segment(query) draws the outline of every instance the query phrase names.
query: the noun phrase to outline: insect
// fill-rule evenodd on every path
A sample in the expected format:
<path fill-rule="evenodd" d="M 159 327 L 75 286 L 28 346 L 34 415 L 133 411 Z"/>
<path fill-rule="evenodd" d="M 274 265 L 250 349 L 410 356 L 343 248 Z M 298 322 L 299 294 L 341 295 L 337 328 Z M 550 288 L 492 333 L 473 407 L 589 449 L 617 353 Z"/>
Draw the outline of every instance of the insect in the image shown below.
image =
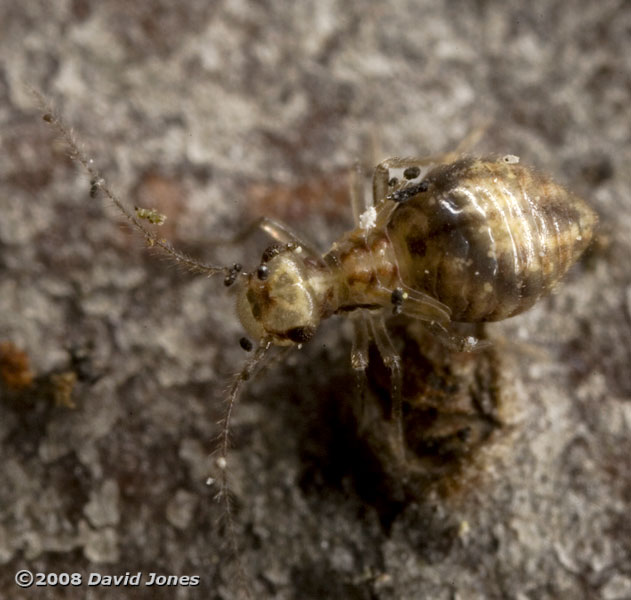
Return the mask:
<path fill-rule="evenodd" d="M 391 418 L 398 428 L 398 447 L 403 449 L 401 360 L 387 331 L 386 318 L 394 312 L 423 322 L 427 329 L 457 350 L 471 350 L 481 346 L 475 338 L 458 336 L 451 325 L 458 322 L 475 323 L 504 320 L 528 309 L 554 287 L 590 243 L 598 217 L 586 203 L 544 175 L 519 163 L 518 157 L 457 157 L 454 153 L 428 158 L 390 158 L 375 167 L 372 183 L 372 204 L 363 204 L 364 178 L 359 168 L 352 172 L 351 199 L 356 225 L 323 254 L 283 223 L 264 217 L 249 229 L 262 229 L 275 241 L 264 251 L 257 267 L 248 272 L 239 264 L 220 266 L 201 263 L 176 250 L 143 222 L 151 212 L 131 211 L 114 195 L 59 118 L 48 109 L 43 118 L 63 136 L 74 157 L 90 175 L 92 196 L 101 190 L 152 246 L 185 267 L 211 276 L 223 274 L 225 286 L 236 288 L 236 310 L 248 337 L 241 339 L 241 347 L 253 353 L 230 385 L 218 464 L 225 475 L 231 414 L 243 384 L 265 363 L 273 347 L 296 348 L 312 339 L 322 321 L 336 314 L 351 318 L 355 330 L 350 363 L 359 374 L 367 369 L 370 341 L 374 342 L 390 372 Z M 227 492 L 227 479 L 223 474 L 222 493 Z"/>
<path fill-rule="evenodd" d="M 373 179 L 373 204 L 361 213 L 356 207 L 356 227 L 338 241 L 322 256 L 283 226 L 264 219 L 262 226 L 280 242 L 267 248 L 257 269 L 240 277 L 237 303 L 239 318 L 251 337 L 260 341 L 260 356 L 271 345 L 298 345 L 311 340 L 321 320 L 335 314 L 350 315 L 356 327 L 351 362 L 356 370 L 366 370 L 369 340 L 373 339 L 391 373 L 393 421 L 401 423 L 401 363 L 386 329 L 385 316 L 394 311 L 426 322 L 428 327 L 456 349 L 472 349 L 479 345 L 474 338 L 459 338 L 449 329 L 452 322 L 478 322 L 503 320 L 525 311 L 554 286 L 589 244 L 597 218 L 587 204 L 548 178 L 520 164 L 515 156 L 498 158 L 460 158 L 449 163 L 436 159 L 387 159 L 376 168 Z M 402 179 L 390 177 L 393 169 L 404 170 Z M 352 196 L 359 200 L 359 185 Z"/>

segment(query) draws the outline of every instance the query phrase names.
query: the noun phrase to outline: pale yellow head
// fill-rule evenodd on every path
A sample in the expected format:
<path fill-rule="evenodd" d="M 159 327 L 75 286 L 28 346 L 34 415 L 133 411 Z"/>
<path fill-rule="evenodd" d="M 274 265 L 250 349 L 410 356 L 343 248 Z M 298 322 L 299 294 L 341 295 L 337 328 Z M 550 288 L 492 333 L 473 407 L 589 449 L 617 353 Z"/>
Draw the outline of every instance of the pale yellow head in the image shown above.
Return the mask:
<path fill-rule="evenodd" d="M 312 287 L 307 276 L 302 258 L 293 251 L 285 251 L 262 263 L 256 271 L 245 276 L 239 287 L 237 301 L 237 313 L 242 324 L 250 336 L 256 340 L 270 337 L 275 345 L 289 345 L 307 342 L 314 334 L 320 320 L 319 312 Z"/>

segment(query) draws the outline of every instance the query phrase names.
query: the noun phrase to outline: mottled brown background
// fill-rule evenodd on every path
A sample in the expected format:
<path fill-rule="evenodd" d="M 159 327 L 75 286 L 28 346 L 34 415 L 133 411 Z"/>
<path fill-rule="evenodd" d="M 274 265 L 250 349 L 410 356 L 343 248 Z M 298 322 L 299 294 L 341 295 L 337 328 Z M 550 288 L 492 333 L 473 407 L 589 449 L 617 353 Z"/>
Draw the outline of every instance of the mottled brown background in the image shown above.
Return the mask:
<path fill-rule="evenodd" d="M 163 234 L 200 258 L 255 263 L 264 241 L 260 238 L 243 248 L 209 248 L 208 240 L 228 234 L 259 213 L 281 217 L 324 246 L 349 225 L 345 172 L 353 160 L 436 152 L 454 147 L 476 124 L 491 122 L 480 150 L 516 154 L 551 173 L 593 203 L 603 223 L 598 247 L 571 273 L 562 289 L 524 316 L 491 327 L 493 337 L 504 342 L 506 390 L 519 408 L 510 444 L 489 467 L 489 481 L 454 506 L 422 499 L 391 511 L 391 523 L 359 492 L 344 450 L 354 432 L 338 427 L 335 389 L 348 384 L 349 335 L 341 320 L 327 324 L 313 343 L 251 384 L 235 413 L 230 468 L 236 502 L 236 534 L 256 598 L 443 599 L 622 599 L 631 597 L 631 356 L 631 168 L 631 6 L 627 0 L 430 2 L 197 0 L 140 2 L 72 0 L 0 3 L 0 341 L 9 340 L 27 352 L 37 374 L 69 368 L 68 346 L 86 347 L 96 383 L 81 382 L 75 390 L 76 410 L 54 407 L 42 396 L 15 398 L 4 390 L 0 405 L 0 594 L 1 598 L 236 598 L 235 571 L 212 488 L 205 485 L 227 380 L 244 360 L 232 300 L 220 283 L 185 273 L 149 255 L 101 198 L 89 198 L 89 184 L 42 121 L 27 85 L 42 91 L 73 127 L 112 185 L 128 202 L 154 206 L 169 216 Z M 47 572 L 199 574 L 198 588 L 106 590 L 97 588 L 18 590 L 12 576 L 21 568 Z"/>

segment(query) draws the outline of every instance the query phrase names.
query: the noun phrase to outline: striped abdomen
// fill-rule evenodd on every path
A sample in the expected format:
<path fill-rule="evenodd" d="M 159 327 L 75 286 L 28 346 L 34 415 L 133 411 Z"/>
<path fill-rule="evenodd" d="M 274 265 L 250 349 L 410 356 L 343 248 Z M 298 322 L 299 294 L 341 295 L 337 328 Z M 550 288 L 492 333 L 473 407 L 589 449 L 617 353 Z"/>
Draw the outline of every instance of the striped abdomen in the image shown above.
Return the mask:
<path fill-rule="evenodd" d="M 426 293 L 449 307 L 452 320 L 469 322 L 502 320 L 527 310 L 561 278 L 589 244 L 597 218 L 594 212 L 578 197 L 531 169 L 499 160 L 465 158 L 451 164 L 438 166 L 423 180 L 428 183 L 427 189 L 398 206 L 391 216 L 387 229 L 403 282 L 410 287 Z"/>

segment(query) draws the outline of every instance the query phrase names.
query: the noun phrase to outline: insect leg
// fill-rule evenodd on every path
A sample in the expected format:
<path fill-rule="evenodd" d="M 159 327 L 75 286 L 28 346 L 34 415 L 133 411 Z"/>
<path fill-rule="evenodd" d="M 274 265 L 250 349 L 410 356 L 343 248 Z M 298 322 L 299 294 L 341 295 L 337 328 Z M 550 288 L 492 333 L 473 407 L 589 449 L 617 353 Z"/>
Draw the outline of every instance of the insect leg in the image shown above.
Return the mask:
<path fill-rule="evenodd" d="M 403 292 L 403 299 L 400 312 L 411 318 L 418 319 L 425 321 L 435 321 L 439 323 L 449 323 L 451 312 L 450 308 L 434 298 L 420 291 L 405 286 L 399 289 Z"/>
<path fill-rule="evenodd" d="M 239 244 L 247 239 L 257 231 L 261 230 L 275 240 L 281 243 L 293 243 L 301 247 L 311 255 L 318 258 L 321 254 L 313 244 L 304 240 L 286 224 L 268 217 L 260 217 L 250 223 L 234 236 L 228 239 L 216 239 L 208 244 L 212 246 L 235 245 Z"/>
<path fill-rule="evenodd" d="M 349 173 L 350 187 L 350 199 L 354 222 L 356 226 L 360 226 L 360 216 L 365 212 L 368 207 L 366 201 L 364 190 L 364 171 L 358 160 Z"/>
<path fill-rule="evenodd" d="M 320 257 L 321 255 L 317 248 L 310 243 L 306 241 L 296 233 L 288 226 L 281 222 L 263 216 L 259 221 L 259 227 L 274 239 L 282 243 L 287 243 L 292 242 L 301 247 L 314 257 Z"/>
<path fill-rule="evenodd" d="M 392 404 L 391 413 L 391 419 L 395 423 L 397 439 L 397 452 L 402 463 L 405 462 L 405 445 L 403 429 L 402 390 L 402 374 L 401 359 L 393 344 L 387 331 L 384 316 L 381 314 L 377 316 L 372 316 L 369 321 L 372 335 L 385 365 L 389 368 L 391 377 L 391 400 Z"/>
<path fill-rule="evenodd" d="M 470 152 L 482 138 L 490 126 L 490 120 L 484 120 L 478 123 L 461 141 L 456 147 L 454 151 L 450 153 L 452 157 L 448 162 L 454 160 L 460 155 Z"/>
<path fill-rule="evenodd" d="M 488 340 L 480 339 L 473 336 L 463 336 L 451 331 L 443 325 L 435 321 L 424 322 L 424 326 L 444 344 L 447 348 L 453 352 L 472 352 L 482 350 L 491 346 L 493 344 Z"/>
<path fill-rule="evenodd" d="M 354 331 L 351 354 L 351 365 L 355 375 L 357 390 L 359 394 L 360 408 L 360 415 L 358 419 L 361 428 L 364 419 L 366 384 L 366 371 L 369 361 L 369 348 L 370 336 L 367 318 L 362 310 L 359 310 L 357 315 L 353 315 L 352 322 Z"/>
<path fill-rule="evenodd" d="M 368 365 L 368 360 L 369 344 L 370 338 L 367 319 L 362 310 L 354 312 L 360 313 L 356 316 L 353 316 L 352 321 L 354 328 L 354 336 L 351 355 L 351 363 L 352 367 L 355 371 L 364 372 Z"/>

